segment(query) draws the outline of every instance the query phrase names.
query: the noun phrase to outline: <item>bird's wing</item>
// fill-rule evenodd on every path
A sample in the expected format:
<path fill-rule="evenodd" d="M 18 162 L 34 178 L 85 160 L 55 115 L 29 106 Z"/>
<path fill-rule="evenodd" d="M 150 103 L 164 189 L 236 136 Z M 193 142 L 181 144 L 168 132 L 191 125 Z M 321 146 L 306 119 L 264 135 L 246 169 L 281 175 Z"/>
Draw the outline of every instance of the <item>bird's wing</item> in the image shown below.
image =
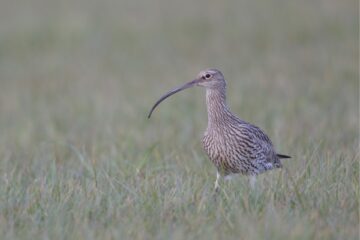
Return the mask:
<path fill-rule="evenodd" d="M 258 127 L 248 123 L 243 123 L 240 127 L 240 137 L 239 141 L 243 141 L 247 146 L 249 153 L 249 158 L 255 161 L 260 161 L 271 162 L 276 161 L 277 157 L 273 147 L 273 145 L 269 137 Z"/>

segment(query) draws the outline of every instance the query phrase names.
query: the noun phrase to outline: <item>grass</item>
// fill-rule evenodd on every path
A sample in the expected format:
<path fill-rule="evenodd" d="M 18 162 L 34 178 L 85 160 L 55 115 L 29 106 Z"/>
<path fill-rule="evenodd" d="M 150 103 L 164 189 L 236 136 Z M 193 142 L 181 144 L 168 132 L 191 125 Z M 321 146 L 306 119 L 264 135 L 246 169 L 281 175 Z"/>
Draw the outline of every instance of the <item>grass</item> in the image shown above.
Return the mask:
<path fill-rule="evenodd" d="M 0 12 L 0 234 L 2 239 L 359 239 L 359 114 L 358 3 L 352 0 L 336 1 L 288 1 L 270 0 L 242 1 L 228 0 L 224 2 L 206 1 L 118 1 L 108 0 L 99 2 L 34 0 L 26 2 L 3 1 Z M 263 128 L 271 138 L 279 152 L 291 155 L 292 159 L 284 160 L 285 169 L 260 175 L 255 190 L 249 189 L 247 178 L 240 176 L 222 184 L 222 190 L 216 201 L 212 196 L 215 169 L 202 151 L 200 140 L 207 123 L 203 89 L 188 90 L 162 103 L 150 120 L 146 119 L 148 111 L 156 99 L 166 91 L 192 79 L 201 69 L 215 67 L 222 70 L 228 82 L 228 101 L 232 110 L 242 118 Z"/>

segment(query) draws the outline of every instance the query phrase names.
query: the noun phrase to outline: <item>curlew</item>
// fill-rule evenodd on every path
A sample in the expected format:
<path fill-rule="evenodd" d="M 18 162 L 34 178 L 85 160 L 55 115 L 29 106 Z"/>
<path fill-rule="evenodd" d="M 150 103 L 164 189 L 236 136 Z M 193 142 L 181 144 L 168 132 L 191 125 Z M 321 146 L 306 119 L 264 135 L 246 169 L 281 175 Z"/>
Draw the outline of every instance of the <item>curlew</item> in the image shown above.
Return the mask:
<path fill-rule="evenodd" d="M 203 147 L 209 158 L 216 167 L 217 171 L 215 185 L 215 191 L 219 190 L 219 182 L 220 178 L 239 173 L 245 175 L 250 176 L 250 182 L 253 187 L 255 180 L 255 176 L 269 170 L 283 167 L 280 159 L 290 157 L 276 152 L 271 141 L 267 135 L 258 127 L 240 119 L 232 113 L 226 103 L 226 82 L 221 71 L 214 69 L 209 69 L 201 71 L 195 79 L 163 95 L 153 106 L 148 116 L 149 119 L 153 111 L 163 100 L 176 93 L 185 89 L 195 86 L 205 87 L 206 91 L 206 100 L 208 119 L 208 124 L 202 140 Z"/>

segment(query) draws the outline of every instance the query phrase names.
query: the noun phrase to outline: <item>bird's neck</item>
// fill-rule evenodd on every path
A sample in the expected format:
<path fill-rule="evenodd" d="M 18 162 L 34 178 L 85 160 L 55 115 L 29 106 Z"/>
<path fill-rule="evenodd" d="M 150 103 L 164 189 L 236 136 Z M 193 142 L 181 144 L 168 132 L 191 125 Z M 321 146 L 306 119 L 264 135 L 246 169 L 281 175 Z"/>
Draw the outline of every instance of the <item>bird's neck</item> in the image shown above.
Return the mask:
<path fill-rule="evenodd" d="M 226 90 L 225 86 L 221 88 L 219 88 L 214 89 L 208 88 L 206 91 L 206 100 L 208 116 L 208 127 L 213 126 L 217 126 L 225 123 L 231 113 L 227 106 L 226 101 Z"/>

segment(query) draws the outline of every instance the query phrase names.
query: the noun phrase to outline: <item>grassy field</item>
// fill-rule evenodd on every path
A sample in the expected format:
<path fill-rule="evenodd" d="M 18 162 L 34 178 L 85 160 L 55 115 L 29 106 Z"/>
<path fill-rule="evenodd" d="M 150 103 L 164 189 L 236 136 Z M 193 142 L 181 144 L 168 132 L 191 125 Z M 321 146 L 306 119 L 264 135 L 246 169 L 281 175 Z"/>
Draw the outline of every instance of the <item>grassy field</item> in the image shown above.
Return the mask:
<path fill-rule="evenodd" d="M 359 95 L 358 2 L 354 0 L 287 1 L 283 0 L 170 1 L 162 0 L 140 1 L 88 1 L 4 0 L 0 5 L 0 239 L 359 239 Z M 174 96 L 159 107 L 149 121 L 146 117 L 149 110 L 158 97 L 170 89 L 194 78 L 199 71 L 213 66 L 223 71 L 228 83 L 228 101 L 232 111 L 242 118 L 263 128 L 271 138 L 279 152 L 293 156 L 284 162 L 285 168 L 259 176 L 256 189 L 250 190 L 247 177 L 240 176 L 222 184 L 222 190 L 216 201 L 212 197 L 215 169 L 203 152 L 200 141 L 207 124 L 204 89 L 195 88 Z"/>

